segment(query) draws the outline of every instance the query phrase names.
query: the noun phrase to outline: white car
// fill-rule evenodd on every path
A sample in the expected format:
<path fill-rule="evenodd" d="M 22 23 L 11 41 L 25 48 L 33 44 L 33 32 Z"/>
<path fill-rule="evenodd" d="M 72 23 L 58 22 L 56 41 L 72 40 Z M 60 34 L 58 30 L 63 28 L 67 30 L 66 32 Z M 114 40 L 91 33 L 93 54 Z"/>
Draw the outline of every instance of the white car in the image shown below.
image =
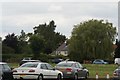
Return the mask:
<path fill-rule="evenodd" d="M 120 58 L 115 58 L 115 62 L 114 60 L 115 64 L 118 64 L 119 66 L 120 62 Z"/>
<path fill-rule="evenodd" d="M 53 79 L 62 80 L 63 76 L 62 72 L 58 70 L 55 70 L 50 64 L 42 62 L 29 62 L 25 63 L 19 67 L 14 69 L 13 70 L 13 75 L 14 79 L 34 79 L 38 80 L 49 79 Z"/>

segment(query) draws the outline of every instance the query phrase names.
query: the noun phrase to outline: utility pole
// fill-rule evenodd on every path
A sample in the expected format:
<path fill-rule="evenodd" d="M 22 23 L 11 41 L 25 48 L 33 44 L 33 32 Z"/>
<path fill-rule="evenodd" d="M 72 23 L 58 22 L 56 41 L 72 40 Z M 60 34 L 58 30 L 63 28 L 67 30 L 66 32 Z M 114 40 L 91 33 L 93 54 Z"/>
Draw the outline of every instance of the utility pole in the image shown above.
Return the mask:
<path fill-rule="evenodd" d="M 118 38 L 120 42 L 120 0 L 118 3 Z"/>

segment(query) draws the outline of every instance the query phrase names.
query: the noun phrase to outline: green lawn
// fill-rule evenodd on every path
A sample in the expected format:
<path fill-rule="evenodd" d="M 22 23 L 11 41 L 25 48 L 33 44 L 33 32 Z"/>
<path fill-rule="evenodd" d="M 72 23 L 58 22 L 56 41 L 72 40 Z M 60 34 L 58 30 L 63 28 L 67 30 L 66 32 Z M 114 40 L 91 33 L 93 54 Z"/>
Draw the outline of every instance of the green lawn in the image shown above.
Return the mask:
<path fill-rule="evenodd" d="M 105 65 L 101 64 L 97 65 L 99 64 L 83 64 L 83 66 L 84 66 L 88 69 L 90 74 L 90 78 L 95 78 L 97 72 L 99 74 L 97 75 L 101 78 L 106 78 L 107 73 L 111 76 L 109 77 L 113 77 L 113 72 L 118 66 L 114 64 L 109 64 Z"/>
<path fill-rule="evenodd" d="M 100 79 L 101 78 L 106 78 L 107 73 L 109 73 L 110 77 L 114 76 L 113 75 L 113 72 L 118 66 L 114 64 L 109 64 L 105 65 L 101 64 L 103 65 L 93 64 L 83 64 L 84 68 L 85 67 L 89 70 L 90 76 L 88 77 L 93 78 L 95 78 L 96 73 L 98 73 Z M 9 63 L 10 67 L 15 68 L 19 66 L 17 63 Z M 52 64 L 53 66 L 56 64 Z"/>

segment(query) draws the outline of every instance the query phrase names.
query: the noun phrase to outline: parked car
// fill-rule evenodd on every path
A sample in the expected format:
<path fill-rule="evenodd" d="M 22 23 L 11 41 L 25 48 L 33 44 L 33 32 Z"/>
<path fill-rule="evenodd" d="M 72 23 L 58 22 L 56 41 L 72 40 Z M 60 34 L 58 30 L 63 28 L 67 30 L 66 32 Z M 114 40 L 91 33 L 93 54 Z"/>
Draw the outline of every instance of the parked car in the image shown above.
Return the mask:
<path fill-rule="evenodd" d="M 58 63 L 62 61 L 63 61 L 63 59 L 57 58 L 55 59 L 53 59 L 52 62 L 57 64 Z"/>
<path fill-rule="evenodd" d="M 14 69 L 13 71 L 13 75 L 14 79 L 33 79 L 31 80 L 35 79 L 37 80 L 50 79 L 54 79 L 61 80 L 63 77 L 63 75 L 61 71 L 57 70 L 54 69 L 50 64 L 42 62 L 28 62 L 26 63 L 25 63 L 19 67 Z"/>
<path fill-rule="evenodd" d="M 23 61 L 22 59 L 19 65 L 20 65 L 20 66 L 25 63 L 28 62 L 40 62 L 40 60 L 33 60 L 30 58 L 25 59 L 27 58 L 23 58 Z"/>
<path fill-rule="evenodd" d="M 118 68 L 114 70 L 113 75 L 114 80 L 120 80 L 120 67 L 118 67 Z"/>
<path fill-rule="evenodd" d="M 93 64 L 108 64 L 108 62 L 103 61 L 105 60 L 99 59 L 97 59 L 93 61 Z"/>
<path fill-rule="evenodd" d="M 78 62 L 72 61 L 65 61 L 58 63 L 55 67 L 56 69 L 61 71 L 62 73 L 63 71 L 63 78 L 66 78 L 64 79 L 68 78 L 72 79 L 77 80 L 81 78 L 81 79 L 85 78 L 83 79 L 87 79 L 89 75 L 89 71 Z"/>
<path fill-rule="evenodd" d="M 1 62 L 0 63 L 0 80 L 13 80 L 13 74 L 11 68 L 9 67 L 7 63 Z"/>
<path fill-rule="evenodd" d="M 120 58 L 115 58 L 114 63 L 119 65 L 120 63 Z"/>

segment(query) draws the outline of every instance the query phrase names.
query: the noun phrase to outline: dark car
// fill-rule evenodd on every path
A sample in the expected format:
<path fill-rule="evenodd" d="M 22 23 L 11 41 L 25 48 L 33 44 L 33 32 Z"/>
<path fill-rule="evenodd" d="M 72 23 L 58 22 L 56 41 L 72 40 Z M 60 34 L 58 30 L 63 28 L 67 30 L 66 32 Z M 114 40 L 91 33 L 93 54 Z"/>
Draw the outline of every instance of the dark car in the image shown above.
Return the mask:
<path fill-rule="evenodd" d="M 58 63 L 62 61 L 63 61 L 63 59 L 57 58 L 55 59 L 53 59 L 52 62 L 57 64 Z"/>
<path fill-rule="evenodd" d="M 0 63 L 0 80 L 14 80 L 13 75 L 13 73 L 11 69 L 8 65 L 7 63 L 1 62 Z"/>
<path fill-rule="evenodd" d="M 56 69 L 61 71 L 62 73 L 63 71 L 63 78 L 69 78 L 74 80 L 83 79 L 87 79 L 89 75 L 89 71 L 85 68 L 78 62 L 72 61 L 65 61 L 58 63 L 55 67 Z"/>
<path fill-rule="evenodd" d="M 20 66 L 25 63 L 28 62 L 40 62 L 40 60 L 33 60 L 30 58 L 23 58 L 23 60 L 21 60 L 19 66 Z"/>
<path fill-rule="evenodd" d="M 109 63 L 101 59 L 97 59 L 93 61 L 93 64 L 107 64 Z"/>

